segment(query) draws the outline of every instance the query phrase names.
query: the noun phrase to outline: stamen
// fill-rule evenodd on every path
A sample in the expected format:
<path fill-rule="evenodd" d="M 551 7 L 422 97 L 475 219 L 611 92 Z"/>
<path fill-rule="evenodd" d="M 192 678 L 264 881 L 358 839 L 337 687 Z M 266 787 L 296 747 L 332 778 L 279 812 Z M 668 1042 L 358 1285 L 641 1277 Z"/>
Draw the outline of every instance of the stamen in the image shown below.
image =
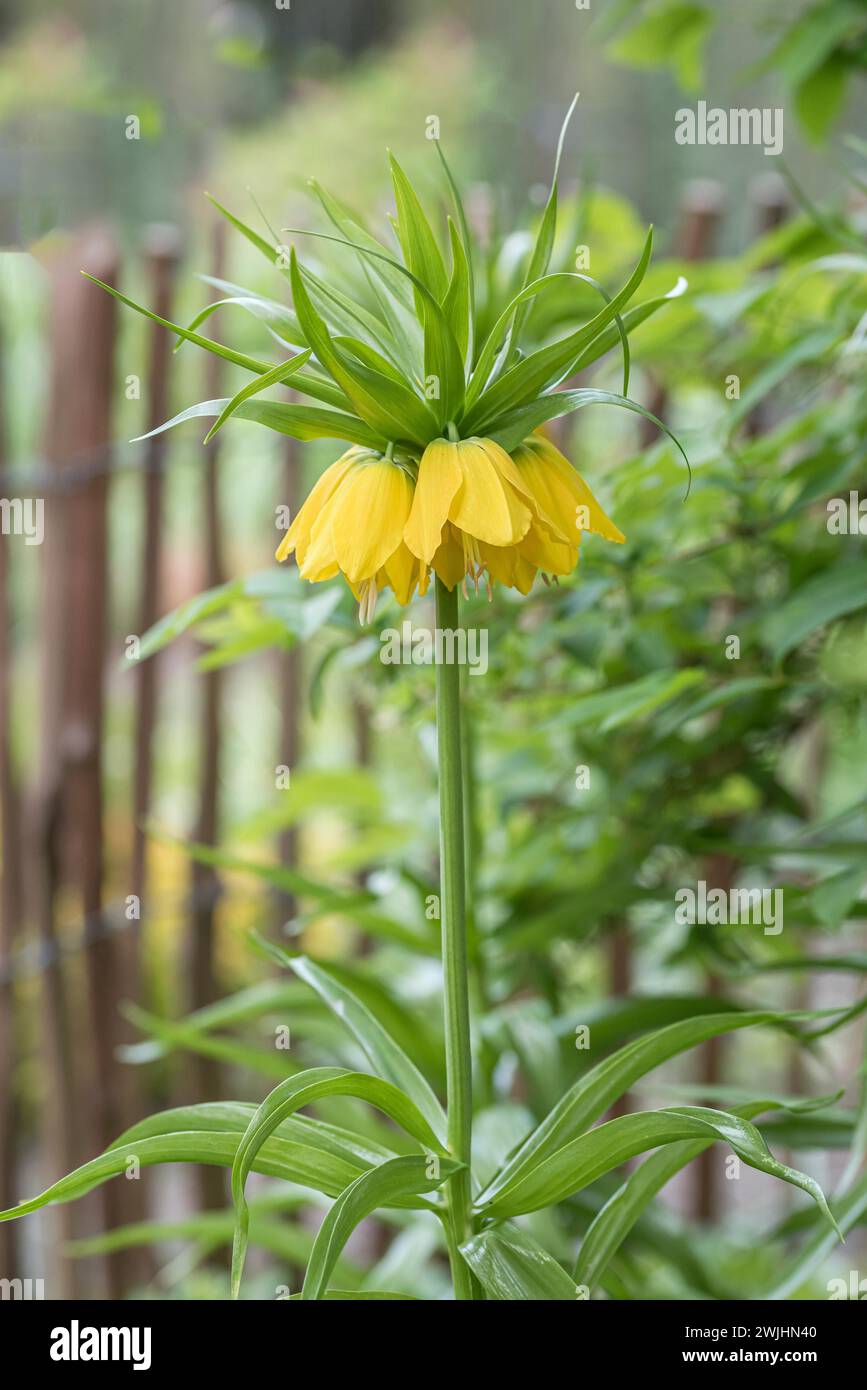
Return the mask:
<path fill-rule="evenodd" d="M 368 625 L 374 617 L 378 594 L 375 578 L 363 582 L 361 590 L 361 597 L 359 603 L 359 623 L 363 626 Z"/>

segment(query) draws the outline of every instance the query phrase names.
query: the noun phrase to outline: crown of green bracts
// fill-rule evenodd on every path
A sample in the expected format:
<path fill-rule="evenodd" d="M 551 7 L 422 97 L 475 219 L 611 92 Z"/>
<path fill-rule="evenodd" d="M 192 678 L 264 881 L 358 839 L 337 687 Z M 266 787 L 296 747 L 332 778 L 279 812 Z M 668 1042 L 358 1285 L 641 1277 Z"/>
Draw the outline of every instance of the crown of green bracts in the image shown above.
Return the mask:
<path fill-rule="evenodd" d="M 198 416 L 216 416 L 207 440 L 235 415 L 301 440 L 332 438 L 350 446 L 318 482 L 281 543 L 278 559 L 294 553 L 302 576 L 316 582 L 342 572 L 360 601 L 362 618 L 371 616 L 378 591 L 389 586 L 402 604 L 426 589 L 432 570 L 448 585 L 497 581 L 527 592 L 536 575 L 566 575 L 577 565 L 581 532 L 592 530 L 611 540 L 624 539 L 571 464 L 540 431 L 547 422 L 599 401 L 650 415 L 629 398 L 629 330 L 658 309 L 671 294 L 628 309 L 647 271 L 653 242 L 650 230 L 634 272 L 613 296 L 582 270 L 550 268 L 557 226 L 559 164 L 574 101 L 561 130 L 550 193 L 516 283 L 479 298 L 476 284 L 497 285 L 472 234 L 459 191 L 438 141 L 433 142 L 441 164 L 452 214 L 431 218 L 398 160 L 390 156 L 396 214 L 392 220 L 397 248 L 391 251 L 337 197 L 310 181 L 332 231 L 285 230 L 283 236 L 313 237 L 335 246 L 357 274 L 351 294 L 313 272 L 276 233 L 268 240 L 215 201 L 215 205 L 288 282 L 293 306 L 217 281 L 225 295 L 204 308 L 187 328 L 167 322 L 105 285 L 116 297 L 179 335 L 248 371 L 252 379 L 229 400 L 197 403 L 159 428 L 166 429 Z M 231 303 L 254 312 L 285 355 L 277 366 L 232 350 L 197 331 L 215 310 Z M 623 393 L 562 385 L 619 344 L 623 359 Z M 558 295 L 558 332 L 540 340 L 531 311 L 541 296 Z M 264 391 L 283 385 L 314 402 L 261 399 Z M 600 298 L 599 310 L 588 319 L 578 289 L 590 285 Z M 574 312 L 567 301 L 571 289 L 576 291 Z"/>

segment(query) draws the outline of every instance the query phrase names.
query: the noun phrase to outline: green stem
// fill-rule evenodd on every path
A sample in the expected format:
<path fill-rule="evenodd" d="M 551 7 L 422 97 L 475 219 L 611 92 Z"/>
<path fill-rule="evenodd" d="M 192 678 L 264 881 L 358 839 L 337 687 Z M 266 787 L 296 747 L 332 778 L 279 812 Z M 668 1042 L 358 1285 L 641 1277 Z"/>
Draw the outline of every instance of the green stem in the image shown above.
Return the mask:
<path fill-rule="evenodd" d="M 436 668 L 436 704 L 440 799 L 441 920 L 444 989 L 445 1041 L 448 1113 L 448 1144 L 452 1155 L 466 1166 L 447 1182 L 449 1251 L 456 1300 L 474 1298 L 474 1280 L 456 1248 L 472 1234 L 470 1173 L 472 1126 L 472 1068 L 470 1035 L 465 891 L 464 823 L 459 666 L 440 662 Z M 458 590 L 449 591 L 438 577 L 436 581 L 436 622 L 439 632 L 458 629 Z"/>

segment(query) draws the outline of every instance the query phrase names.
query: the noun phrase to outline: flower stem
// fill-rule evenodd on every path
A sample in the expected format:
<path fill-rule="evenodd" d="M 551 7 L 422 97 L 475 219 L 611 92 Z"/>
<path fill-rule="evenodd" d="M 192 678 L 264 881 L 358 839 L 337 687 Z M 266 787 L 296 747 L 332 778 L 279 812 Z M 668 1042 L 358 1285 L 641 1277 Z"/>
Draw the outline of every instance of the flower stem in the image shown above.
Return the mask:
<path fill-rule="evenodd" d="M 465 1166 L 448 1181 L 448 1245 L 456 1299 L 466 1300 L 474 1297 L 474 1281 L 457 1248 L 472 1233 L 470 1172 L 472 1125 L 472 1068 L 469 1011 L 464 842 L 464 798 L 460 717 L 460 670 L 456 663 L 439 662 L 436 668 L 436 702 L 440 799 L 441 910 L 449 1150 Z M 458 629 L 458 589 L 451 592 L 436 578 L 436 622 L 439 632 Z"/>

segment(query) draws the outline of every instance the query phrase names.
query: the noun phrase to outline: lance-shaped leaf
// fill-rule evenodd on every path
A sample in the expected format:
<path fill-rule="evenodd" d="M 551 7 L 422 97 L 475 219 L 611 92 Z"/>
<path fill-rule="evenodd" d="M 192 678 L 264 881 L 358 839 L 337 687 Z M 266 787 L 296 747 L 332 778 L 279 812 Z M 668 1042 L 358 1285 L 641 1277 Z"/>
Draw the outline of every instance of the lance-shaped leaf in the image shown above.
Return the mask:
<path fill-rule="evenodd" d="M 395 366 L 399 365 L 395 360 L 391 350 L 387 327 L 362 305 L 355 302 L 335 287 L 313 273 L 306 267 L 302 267 L 302 275 L 312 301 L 334 334 L 361 335 L 366 342 L 391 358 Z"/>
<path fill-rule="evenodd" d="M 586 348 L 630 300 L 639 288 L 649 264 L 652 248 L 652 228 L 648 235 L 640 260 L 628 281 L 597 315 L 579 330 L 532 353 L 512 367 L 485 389 L 464 420 L 465 431 L 482 432 L 493 422 L 531 400 L 569 375 L 576 361 Z"/>
<path fill-rule="evenodd" d="M 204 442 L 207 443 L 239 408 L 246 401 L 275 384 L 284 383 L 303 367 L 311 355 L 311 350 L 307 349 L 288 362 L 281 363 L 255 380 L 244 386 L 227 403 L 206 435 Z"/>
<path fill-rule="evenodd" d="M 330 1209 L 318 1233 L 307 1269 L 301 1295 L 303 1300 L 318 1300 L 323 1298 L 336 1261 L 352 1233 L 361 1221 L 382 1206 L 395 1204 L 414 1196 L 433 1192 L 462 1166 L 452 1160 L 435 1156 L 421 1157 L 408 1156 L 392 1159 L 364 1174 L 345 1190 Z"/>
<path fill-rule="evenodd" d="M 436 407 L 430 412 L 439 424 L 457 417 L 463 401 L 465 385 L 462 356 L 456 339 L 441 305 L 422 280 L 406 267 L 386 254 L 343 239 L 305 229 L 292 229 L 299 233 L 330 241 L 360 252 L 377 263 L 384 261 L 413 285 L 422 306 L 420 313 L 424 336 L 424 385 L 426 398 Z M 429 432 L 421 442 L 426 442 L 432 437 Z"/>
<path fill-rule="evenodd" d="M 759 1024 L 787 1022 L 788 1015 L 767 1011 L 713 1014 L 686 1019 L 637 1038 L 600 1062 L 572 1086 L 508 1161 L 479 1197 L 480 1206 L 493 1200 L 504 1187 L 556 1152 L 572 1138 L 582 1133 L 640 1078 L 671 1058 L 714 1037 Z"/>
<path fill-rule="evenodd" d="M 275 1088 L 256 1110 L 242 1138 L 232 1169 L 232 1192 L 236 1215 L 232 1260 L 232 1297 L 238 1296 L 246 1251 L 249 1222 L 249 1213 L 244 1193 L 246 1181 L 261 1147 L 286 1119 L 303 1107 L 327 1096 L 348 1095 L 367 1101 L 387 1115 L 422 1144 L 439 1152 L 445 1158 L 445 1152 L 427 1122 L 412 1101 L 399 1089 L 381 1078 L 337 1068 L 314 1068 L 287 1080 Z"/>
<path fill-rule="evenodd" d="M 86 278 L 138 313 L 168 329 L 180 337 L 201 347 L 213 354 L 256 374 L 263 374 L 270 370 L 269 364 L 233 350 L 215 341 L 202 336 L 158 315 L 145 307 L 140 305 L 114 287 L 82 271 Z"/>
<path fill-rule="evenodd" d="M 566 135 L 580 95 L 577 91 L 564 118 L 559 135 L 549 196 L 541 219 L 533 249 L 527 267 L 524 279 L 524 287 L 544 276 L 549 264 L 556 234 L 559 172 Z M 514 337 L 519 335 L 528 310 L 527 301 L 522 301 L 516 313 Z"/>
<path fill-rule="evenodd" d="M 434 234 L 411 182 L 393 155 L 389 154 L 397 211 L 397 225 L 399 238 L 407 267 L 423 283 L 438 302 L 442 303 L 448 287 L 448 280 L 442 256 Z M 416 305 L 418 317 L 422 318 L 422 301 L 416 290 Z"/>
<path fill-rule="evenodd" d="M 472 339 L 472 326 L 475 314 L 475 293 L 473 255 L 473 243 L 462 197 L 454 176 L 442 148 L 441 142 L 437 139 L 434 144 L 451 192 L 460 237 L 466 262 L 469 291 L 470 315 L 470 335 Z M 472 361 L 474 348 L 471 341 L 469 351 L 469 360 Z"/>
<path fill-rule="evenodd" d="M 228 1129 L 195 1129 L 189 1128 L 131 1138 L 78 1168 L 36 1197 L 0 1213 L 0 1220 L 11 1220 L 31 1213 L 50 1204 L 75 1200 L 112 1177 L 134 1170 L 136 1165 L 145 1166 L 168 1163 L 197 1163 L 231 1167 L 242 1133 Z M 299 1140 L 273 1136 L 257 1155 L 254 1171 L 294 1182 L 332 1197 L 337 1196 L 370 1165 L 356 1161 L 350 1152 L 341 1157 L 325 1148 Z"/>
<path fill-rule="evenodd" d="M 360 263 L 379 279 L 387 292 L 387 299 L 394 299 L 403 309 L 411 311 L 413 300 L 411 282 L 396 269 L 384 245 L 371 234 L 355 214 L 339 199 L 327 190 L 316 179 L 310 179 L 309 186 L 318 198 L 331 222 L 346 243 L 351 243 L 360 254 Z"/>
<path fill-rule="evenodd" d="M 476 1209 L 483 1216 L 510 1217 L 557 1204 L 639 1153 L 664 1145 L 691 1139 L 708 1138 L 724 1140 L 746 1164 L 808 1192 L 831 1225 L 836 1227 L 820 1185 L 807 1175 L 774 1159 L 759 1130 L 749 1122 L 729 1112 L 699 1107 L 677 1107 L 657 1111 L 639 1112 L 611 1120 L 569 1142 L 552 1154 L 525 1167 L 520 1174 L 501 1185 L 494 1200 L 477 1200 Z"/>
<path fill-rule="evenodd" d="M 203 307 L 186 326 L 188 332 L 197 331 L 215 312 L 228 307 L 238 307 L 252 314 L 266 324 L 279 339 L 293 346 L 304 347 L 306 343 L 295 316 L 289 309 L 275 301 L 250 293 L 238 287 L 231 287 L 234 292 Z M 182 339 L 174 348 L 175 353 L 181 349 L 185 340 Z M 212 284 L 215 277 L 210 277 Z"/>
<path fill-rule="evenodd" d="M 651 317 L 661 308 L 683 295 L 688 287 L 688 281 L 680 276 L 675 286 L 665 295 L 656 297 L 626 311 L 623 316 L 620 324 L 606 328 L 574 362 L 570 374 L 575 375 L 589 367 L 617 345 L 620 334 L 621 326 L 627 335 Z"/>
<path fill-rule="evenodd" d="M 501 365 L 507 355 L 508 345 L 515 331 L 513 321 L 519 306 L 530 301 L 549 289 L 561 286 L 563 281 L 578 281 L 588 284 L 600 294 L 606 302 L 606 308 L 586 328 L 596 325 L 587 341 L 594 345 L 605 336 L 604 325 L 613 319 L 615 325 L 607 331 L 619 337 L 624 351 L 624 376 L 628 383 L 628 338 L 624 321 L 619 314 L 612 298 L 596 280 L 579 272 L 555 272 L 537 279 L 518 292 L 502 312 L 487 337 L 475 366 L 465 399 L 465 417 L 472 420 L 472 409 L 485 387 L 498 378 Z"/>
<path fill-rule="evenodd" d="M 825 1261 L 836 1245 L 835 1235 L 822 1225 L 813 1232 L 802 1248 L 786 1267 L 777 1281 L 762 1294 L 763 1301 L 774 1301 L 790 1298 Z M 867 1211 L 867 1170 L 842 1195 L 834 1199 L 833 1210 L 837 1225 L 845 1234 L 862 1221 Z"/>
<path fill-rule="evenodd" d="M 472 354 L 472 312 L 470 270 L 466 252 L 453 219 L 449 218 L 449 229 L 453 261 L 451 278 L 443 303 L 443 309 L 465 363 Z"/>
<path fill-rule="evenodd" d="M 577 1301 L 580 1292 L 577 1284 L 535 1238 L 510 1223 L 505 1223 L 486 1230 L 462 1244 L 459 1250 L 488 1297 L 495 1301 Z"/>
<path fill-rule="evenodd" d="M 253 245 L 271 264 L 285 273 L 286 269 L 285 260 L 285 248 L 280 247 L 263 237 L 241 219 L 226 208 L 210 193 L 204 194 L 220 214 Z"/>
<path fill-rule="evenodd" d="M 324 967 L 303 956 L 292 957 L 269 942 L 262 942 L 263 949 L 309 984 L 333 1013 L 353 1035 L 375 1071 L 411 1098 L 439 1140 L 444 1143 L 446 1138 L 446 1116 L 429 1083 L 415 1065 L 362 1003 Z"/>
<path fill-rule="evenodd" d="M 596 1287 L 610 1260 L 658 1192 L 680 1171 L 715 1142 L 715 1135 L 668 1145 L 648 1157 L 626 1180 L 607 1202 L 592 1222 L 583 1239 L 574 1274 L 575 1281 L 592 1289 Z M 836 1094 L 802 1102 L 776 1100 L 756 1100 L 734 1108 L 732 1113 L 744 1119 L 752 1119 L 762 1113 L 782 1108 L 796 1112 L 809 1111 L 831 1105 L 840 1097 Z"/>
<path fill-rule="evenodd" d="M 408 439 L 425 444 L 437 431 L 437 419 L 408 386 L 395 380 L 393 376 L 350 361 L 332 340 L 325 323 L 315 309 L 306 291 L 293 247 L 290 268 L 290 275 L 296 312 L 305 336 L 323 367 L 329 372 L 351 401 L 354 409 L 372 428 L 394 440 Z"/>
<path fill-rule="evenodd" d="M 301 440 L 328 438 L 375 448 L 385 447 L 388 439 L 355 416 L 321 408 L 280 402 L 248 400 L 235 407 L 233 414 L 239 418 L 253 421 L 277 432 Z M 229 403 L 228 397 L 218 400 L 200 402 L 182 411 L 171 419 L 138 438 L 135 442 L 147 439 L 196 418 L 219 416 Z"/>
<path fill-rule="evenodd" d="M 502 417 L 491 429 L 490 435 L 508 452 L 530 433 L 548 420 L 561 417 L 593 404 L 602 404 L 620 407 L 649 420 L 670 439 L 683 459 L 688 472 L 687 496 L 691 479 L 691 468 L 687 454 L 679 440 L 658 417 L 639 404 L 623 396 L 594 388 L 586 388 L 579 390 L 554 391 Z"/>

